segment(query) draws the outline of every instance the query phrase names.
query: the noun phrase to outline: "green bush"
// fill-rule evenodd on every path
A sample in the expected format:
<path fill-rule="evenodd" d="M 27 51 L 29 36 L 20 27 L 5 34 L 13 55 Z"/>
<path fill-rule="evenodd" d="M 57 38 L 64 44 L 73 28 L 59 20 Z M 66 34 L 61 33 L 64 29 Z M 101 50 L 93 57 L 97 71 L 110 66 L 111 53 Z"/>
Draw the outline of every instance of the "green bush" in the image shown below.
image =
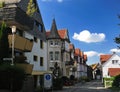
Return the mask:
<path fill-rule="evenodd" d="M 89 82 L 89 78 L 86 76 L 82 76 L 82 78 L 81 76 L 79 80 L 82 81 Z"/>
<path fill-rule="evenodd" d="M 17 90 L 21 90 L 21 88 L 22 88 L 25 77 L 25 73 L 24 70 L 15 66 L 12 66 L 8 64 L 1 64 L 0 67 L 0 83 L 3 85 L 0 85 L 0 89 L 5 89 L 17 91 Z"/>
<path fill-rule="evenodd" d="M 104 80 L 107 81 L 113 81 L 114 79 L 114 77 L 110 77 L 110 78 L 105 77 Z"/>
<path fill-rule="evenodd" d="M 120 87 L 120 75 L 117 75 L 117 77 L 116 75 L 112 84 L 113 87 Z"/>
<path fill-rule="evenodd" d="M 53 79 L 53 89 L 57 90 L 61 90 L 63 87 L 63 85 L 62 78 L 55 78 L 57 79 Z"/>

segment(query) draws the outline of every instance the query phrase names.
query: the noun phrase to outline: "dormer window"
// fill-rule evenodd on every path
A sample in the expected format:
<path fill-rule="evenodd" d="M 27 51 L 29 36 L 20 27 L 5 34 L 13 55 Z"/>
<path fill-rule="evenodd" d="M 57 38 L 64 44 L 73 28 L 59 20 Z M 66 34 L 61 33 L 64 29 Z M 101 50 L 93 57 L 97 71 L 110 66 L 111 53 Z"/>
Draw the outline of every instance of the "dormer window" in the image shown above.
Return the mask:
<path fill-rule="evenodd" d="M 53 46 L 53 41 L 50 41 L 50 46 Z"/>
<path fill-rule="evenodd" d="M 112 64 L 118 64 L 118 60 L 112 60 Z"/>
<path fill-rule="evenodd" d="M 55 41 L 55 46 L 58 46 L 59 45 L 59 41 Z"/>

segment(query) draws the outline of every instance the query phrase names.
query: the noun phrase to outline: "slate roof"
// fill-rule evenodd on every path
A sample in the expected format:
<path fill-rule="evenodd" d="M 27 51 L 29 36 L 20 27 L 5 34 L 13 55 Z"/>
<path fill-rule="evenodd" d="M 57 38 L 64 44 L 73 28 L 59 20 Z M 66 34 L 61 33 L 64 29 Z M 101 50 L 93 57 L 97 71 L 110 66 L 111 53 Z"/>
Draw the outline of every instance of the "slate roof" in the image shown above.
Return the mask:
<path fill-rule="evenodd" d="M 120 68 L 109 68 L 108 71 L 110 76 L 115 76 L 120 74 Z"/>
<path fill-rule="evenodd" d="M 58 32 L 55 19 L 54 18 L 52 24 L 51 28 L 50 33 L 47 33 L 47 39 L 60 39 L 60 34 L 59 36 Z M 48 34 L 49 34 L 49 35 L 48 36 Z"/>
<path fill-rule="evenodd" d="M 110 59 L 112 55 L 110 54 L 106 55 L 100 55 L 100 59 L 102 65 L 104 63 L 109 59 Z"/>
<path fill-rule="evenodd" d="M 56 30 L 57 31 L 57 33 L 56 32 L 52 32 L 52 34 L 51 34 L 51 31 L 46 31 L 46 35 L 48 39 L 58 39 L 58 36 L 57 35 L 59 35 L 59 39 L 63 39 L 64 40 L 66 39 L 67 31 L 66 29 L 60 29 L 60 30 Z M 49 38 L 50 36 L 51 38 Z M 68 38 L 68 40 L 70 39 Z M 57 38 L 56 37 L 57 36 Z M 55 30 L 54 30 L 55 31 Z M 51 36 L 50 35 L 51 35 Z"/>

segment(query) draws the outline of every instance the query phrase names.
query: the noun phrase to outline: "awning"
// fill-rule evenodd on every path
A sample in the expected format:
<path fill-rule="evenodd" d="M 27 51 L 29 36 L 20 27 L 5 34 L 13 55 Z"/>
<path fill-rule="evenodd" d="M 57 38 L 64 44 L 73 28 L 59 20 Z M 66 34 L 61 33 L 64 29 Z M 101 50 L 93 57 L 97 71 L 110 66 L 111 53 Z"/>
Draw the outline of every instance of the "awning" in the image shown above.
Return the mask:
<path fill-rule="evenodd" d="M 42 75 L 46 73 L 52 73 L 52 71 L 32 71 L 32 75 Z"/>

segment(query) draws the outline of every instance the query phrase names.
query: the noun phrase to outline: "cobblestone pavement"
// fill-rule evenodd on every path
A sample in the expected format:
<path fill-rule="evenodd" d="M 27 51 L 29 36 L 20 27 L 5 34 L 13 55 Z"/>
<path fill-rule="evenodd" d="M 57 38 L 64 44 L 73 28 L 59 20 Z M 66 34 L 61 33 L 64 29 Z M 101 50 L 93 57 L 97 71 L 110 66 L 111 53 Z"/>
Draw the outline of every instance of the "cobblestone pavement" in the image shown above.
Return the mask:
<path fill-rule="evenodd" d="M 94 79 L 94 81 L 83 83 L 79 83 L 73 86 L 65 87 L 64 86 L 63 90 L 57 91 L 51 91 L 54 92 L 113 92 L 109 89 L 104 88 L 100 80 L 96 80 L 96 82 Z"/>

